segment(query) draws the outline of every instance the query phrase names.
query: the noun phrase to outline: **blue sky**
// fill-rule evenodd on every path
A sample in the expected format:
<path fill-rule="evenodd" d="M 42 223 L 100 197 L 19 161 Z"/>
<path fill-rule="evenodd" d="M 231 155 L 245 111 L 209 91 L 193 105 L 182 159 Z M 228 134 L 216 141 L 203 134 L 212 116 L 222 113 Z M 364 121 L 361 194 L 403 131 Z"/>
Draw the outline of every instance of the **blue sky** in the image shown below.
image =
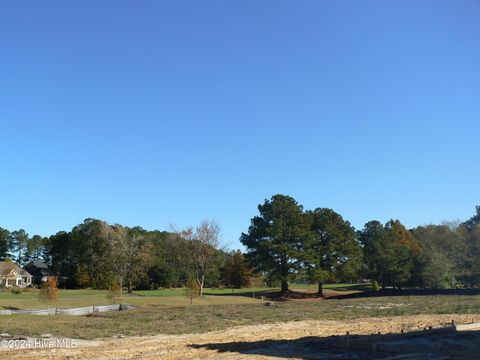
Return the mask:
<path fill-rule="evenodd" d="M 0 3 L 0 225 L 11 230 L 24 228 L 31 234 L 49 235 L 94 217 L 125 225 L 168 230 L 171 223 L 179 228 L 198 224 L 203 218 L 214 218 L 222 225 L 224 242 L 236 249 L 240 232 L 246 231 L 259 203 L 277 193 L 290 194 L 307 208 L 331 207 L 359 228 L 368 220 L 398 218 L 409 227 L 432 222 L 470 217 L 479 201 L 478 141 L 480 130 L 480 2 L 473 0 L 450 1 L 252 1 L 114 1 L 13 1 Z"/>

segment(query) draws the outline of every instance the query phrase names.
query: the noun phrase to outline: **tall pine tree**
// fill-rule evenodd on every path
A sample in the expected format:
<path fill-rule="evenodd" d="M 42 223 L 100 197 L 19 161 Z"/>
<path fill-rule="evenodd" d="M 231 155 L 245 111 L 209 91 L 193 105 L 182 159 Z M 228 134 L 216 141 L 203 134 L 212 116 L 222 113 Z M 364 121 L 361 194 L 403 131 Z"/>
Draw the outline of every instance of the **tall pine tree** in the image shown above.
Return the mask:
<path fill-rule="evenodd" d="M 271 199 L 258 206 L 259 215 L 252 218 L 248 233 L 242 233 L 240 240 L 247 248 L 247 257 L 257 270 L 268 272 L 273 277 L 281 281 L 281 291 L 284 293 L 288 291 L 288 286 L 289 276 L 300 268 L 300 259 L 305 241 L 309 234 L 309 223 L 304 215 L 303 207 L 296 202 L 294 198 L 284 195 L 274 195 Z"/>
<path fill-rule="evenodd" d="M 304 256 L 306 272 L 310 280 L 318 283 L 318 295 L 323 296 L 323 283 L 326 281 L 335 281 L 341 279 L 353 278 L 360 268 L 362 261 L 361 249 L 356 240 L 355 231 L 352 225 L 333 210 L 325 208 L 318 208 L 312 212 L 307 212 L 306 215 L 309 219 L 311 233 L 305 244 L 305 251 Z"/>

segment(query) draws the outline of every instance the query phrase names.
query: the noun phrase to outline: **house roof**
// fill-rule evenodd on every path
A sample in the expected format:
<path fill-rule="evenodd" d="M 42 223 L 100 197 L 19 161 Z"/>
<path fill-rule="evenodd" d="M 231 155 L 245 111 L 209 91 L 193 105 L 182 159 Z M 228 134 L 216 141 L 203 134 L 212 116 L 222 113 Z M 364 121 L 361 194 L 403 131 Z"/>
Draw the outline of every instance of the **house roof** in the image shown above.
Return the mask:
<path fill-rule="evenodd" d="M 44 263 L 40 261 L 36 260 L 34 260 L 25 265 L 25 268 L 33 267 L 37 268 L 48 269 L 48 266 Z"/>
<path fill-rule="evenodd" d="M 30 274 L 25 270 L 19 267 L 16 263 L 3 261 L 4 262 L 0 262 L 0 276 L 7 276 L 13 271 L 14 271 L 19 275 L 23 277 L 31 277 L 31 274 Z"/>

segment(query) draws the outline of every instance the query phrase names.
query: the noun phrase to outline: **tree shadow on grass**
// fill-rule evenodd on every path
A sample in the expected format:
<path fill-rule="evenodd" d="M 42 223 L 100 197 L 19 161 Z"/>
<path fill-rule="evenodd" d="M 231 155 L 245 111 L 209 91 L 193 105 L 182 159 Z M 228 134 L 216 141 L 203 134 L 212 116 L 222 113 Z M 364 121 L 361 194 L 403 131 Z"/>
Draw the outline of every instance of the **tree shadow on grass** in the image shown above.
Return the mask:
<path fill-rule="evenodd" d="M 214 296 L 240 296 L 252 298 L 254 294 L 256 299 L 264 298 L 265 300 L 284 301 L 288 300 L 325 299 L 347 299 L 385 297 L 410 296 L 424 296 L 449 295 L 453 296 L 458 295 L 480 295 L 480 288 L 458 289 L 393 289 L 389 288 L 373 292 L 368 284 L 355 284 L 338 287 L 324 289 L 324 296 L 320 296 L 314 291 L 306 291 L 302 289 L 295 289 L 295 284 L 290 291 L 283 293 L 278 290 L 263 290 L 254 292 L 250 289 L 236 289 L 230 293 L 221 293 L 221 294 L 205 291 L 205 295 Z"/>
<path fill-rule="evenodd" d="M 223 343 L 193 344 L 189 346 L 196 349 L 206 349 L 216 351 L 220 353 L 237 353 L 254 356 L 267 356 L 283 358 L 315 359 L 319 360 L 334 359 L 395 359 L 399 360 L 432 359 L 442 360 L 479 359 L 480 331 L 458 332 L 446 329 L 438 330 L 433 329 L 412 333 L 401 334 L 333 336 L 327 337 L 305 337 L 293 340 L 265 340 L 250 342 L 233 342 Z"/>
<path fill-rule="evenodd" d="M 317 293 L 309 292 L 297 291 L 291 290 L 286 292 L 282 292 L 277 290 L 270 290 L 266 291 L 259 291 L 254 293 L 241 291 L 232 293 L 226 293 L 220 294 L 210 293 L 207 291 L 203 294 L 210 296 L 217 296 L 221 297 L 228 296 L 241 296 L 246 297 L 253 298 L 253 294 L 256 299 L 260 299 L 278 301 L 296 300 L 303 299 L 316 299 L 323 298 L 322 296 L 318 296 Z"/>
<path fill-rule="evenodd" d="M 345 292 L 350 292 L 354 291 L 365 292 L 371 291 L 372 288 L 370 284 L 350 284 L 352 285 L 348 285 L 330 288 L 328 287 L 325 288 L 326 291 Z"/>
<path fill-rule="evenodd" d="M 205 290 L 204 294 L 210 296 L 241 296 L 250 298 L 254 297 L 258 299 L 263 297 L 266 300 L 271 300 L 280 301 L 300 299 L 318 299 L 329 298 L 344 295 L 349 295 L 358 292 L 371 291 L 371 286 L 367 284 L 354 284 L 331 288 L 324 288 L 324 295 L 318 296 L 316 289 L 316 285 L 309 289 L 305 289 L 300 287 L 296 287 L 295 284 L 292 284 L 289 291 L 282 293 L 280 290 L 276 289 L 263 290 L 255 291 L 249 288 L 235 289 L 231 292 L 217 293 Z"/>
<path fill-rule="evenodd" d="M 384 297 L 407 296 L 422 296 L 449 295 L 453 296 L 458 295 L 480 295 L 480 288 L 473 288 L 471 289 L 387 289 L 376 291 L 368 291 L 358 292 L 346 294 L 338 294 L 327 297 L 330 299 L 350 299 L 361 298 Z"/>
<path fill-rule="evenodd" d="M 266 299 L 271 299 L 275 297 L 279 292 L 275 290 L 269 290 L 253 291 L 250 289 L 236 289 L 232 292 L 224 293 L 218 293 L 210 292 L 207 290 L 204 291 L 204 295 L 213 296 L 223 297 L 234 296 L 239 296 L 251 298 L 255 297 L 256 299 L 263 297 Z"/>

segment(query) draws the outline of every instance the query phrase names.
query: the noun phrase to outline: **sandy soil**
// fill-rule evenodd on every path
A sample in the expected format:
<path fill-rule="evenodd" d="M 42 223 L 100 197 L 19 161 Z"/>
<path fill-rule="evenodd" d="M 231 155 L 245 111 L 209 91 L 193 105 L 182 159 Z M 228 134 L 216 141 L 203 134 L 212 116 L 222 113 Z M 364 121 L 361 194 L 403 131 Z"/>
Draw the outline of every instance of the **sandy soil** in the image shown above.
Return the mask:
<path fill-rule="evenodd" d="M 134 337 L 92 341 L 79 341 L 76 348 L 24 349 L 0 349 L 0 359 L 23 359 L 27 360 L 40 359 L 200 359 L 251 359 L 310 358 L 310 355 L 318 354 L 323 350 L 315 346 L 319 337 L 324 338 L 335 335 L 344 335 L 348 330 L 351 334 L 398 333 L 402 330 L 411 331 L 422 329 L 429 326 L 438 327 L 451 323 L 452 318 L 457 323 L 470 323 L 473 316 L 480 320 L 480 315 L 422 315 L 416 316 L 396 317 L 338 321 L 304 321 L 236 327 L 228 330 L 201 334 L 175 335 L 160 335 L 145 337 Z"/>

